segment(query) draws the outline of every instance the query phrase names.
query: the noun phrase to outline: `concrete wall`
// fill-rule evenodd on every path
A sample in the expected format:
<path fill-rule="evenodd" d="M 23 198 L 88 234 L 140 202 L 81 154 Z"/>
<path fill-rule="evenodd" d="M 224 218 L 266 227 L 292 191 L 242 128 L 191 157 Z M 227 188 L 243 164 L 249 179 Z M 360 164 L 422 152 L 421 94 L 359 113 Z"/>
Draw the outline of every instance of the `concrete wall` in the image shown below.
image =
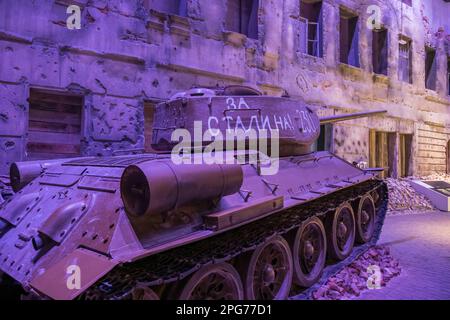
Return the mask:
<path fill-rule="evenodd" d="M 429 23 L 432 27 L 431 31 L 435 31 L 442 27 L 447 34 L 450 34 L 450 2 L 443 2 L 443 0 L 431 0 L 422 2 L 423 10 L 423 14 L 427 19 Z"/>
<path fill-rule="evenodd" d="M 324 57 L 318 58 L 298 53 L 298 32 L 299 0 L 261 0 L 258 15 L 258 39 L 248 39 L 243 35 L 225 30 L 226 0 L 187 0 L 187 18 L 152 10 L 155 0 L 76 0 L 10 1 L 2 0 L 0 5 L 0 174 L 5 173 L 10 162 L 24 159 L 27 136 L 28 102 L 30 88 L 41 88 L 67 91 L 84 96 L 82 153 L 86 155 L 111 155 L 120 150 L 126 153 L 144 148 L 143 106 L 146 100 L 166 99 L 175 93 L 196 86 L 212 87 L 233 84 L 247 84 L 257 87 L 267 94 L 280 95 L 284 92 L 312 103 L 324 106 L 319 113 L 329 114 L 360 110 L 387 109 L 388 116 L 347 122 L 334 127 L 334 151 L 348 160 L 369 161 L 369 129 L 402 133 L 413 133 L 414 174 L 445 170 L 446 158 L 445 147 L 450 135 L 450 101 L 446 93 L 446 58 L 450 53 L 449 21 L 443 16 L 429 16 L 429 12 L 444 12 L 450 5 L 441 0 L 432 2 L 413 0 L 413 7 L 394 1 L 324 0 Z M 366 27 L 367 5 L 376 4 L 382 9 L 382 23 L 389 31 L 389 62 L 388 77 L 372 74 L 371 30 Z M 361 69 L 339 64 L 339 9 L 341 5 L 359 15 Z M 397 81 L 399 33 L 413 39 L 413 85 Z M 425 90 L 424 77 L 425 44 L 437 47 L 438 75 L 437 91 Z M 66 9 L 71 3 L 82 6 L 82 30 L 68 30 L 66 26 Z"/>

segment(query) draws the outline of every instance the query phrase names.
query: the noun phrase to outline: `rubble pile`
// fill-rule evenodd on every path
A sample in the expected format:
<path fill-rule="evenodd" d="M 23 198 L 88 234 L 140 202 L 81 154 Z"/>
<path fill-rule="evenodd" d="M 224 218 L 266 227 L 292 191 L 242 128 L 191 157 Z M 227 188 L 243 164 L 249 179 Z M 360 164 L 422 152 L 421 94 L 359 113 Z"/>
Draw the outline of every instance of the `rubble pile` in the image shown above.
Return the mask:
<path fill-rule="evenodd" d="M 409 177 L 408 179 L 415 180 L 434 181 L 445 181 L 449 183 L 450 183 L 450 175 L 446 173 L 433 173 L 433 174 L 426 176 L 413 177 Z"/>
<path fill-rule="evenodd" d="M 401 269 L 397 260 L 391 255 L 389 247 L 380 246 L 376 246 L 371 248 L 334 276 L 328 279 L 326 283 L 315 291 L 312 295 L 313 300 L 347 300 L 359 296 L 364 290 L 375 289 L 386 286 L 389 281 L 401 273 Z"/>
<path fill-rule="evenodd" d="M 390 214 L 407 211 L 429 211 L 434 210 L 434 207 L 430 201 L 423 195 L 417 192 L 412 188 L 407 179 L 399 179 L 387 178 L 385 180 L 387 184 L 389 192 L 388 214 Z"/>

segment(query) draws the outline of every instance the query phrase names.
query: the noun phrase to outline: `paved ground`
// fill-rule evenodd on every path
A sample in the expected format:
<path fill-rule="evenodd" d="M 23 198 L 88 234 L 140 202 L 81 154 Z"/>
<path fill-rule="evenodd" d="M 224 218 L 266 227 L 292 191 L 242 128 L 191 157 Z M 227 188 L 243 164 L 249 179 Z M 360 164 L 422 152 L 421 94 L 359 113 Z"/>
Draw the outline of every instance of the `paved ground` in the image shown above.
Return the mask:
<path fill-rule="evenodd" d="M 402 274 L 390 281 L 386 287 L 376 290 L 365 291 L 358 299 L 450 299 L 450 213 L 438 212 L 392 216 L 387 217 L 378 244 L 390 246 L 393 257 L 398 259 L 402 268 Z"/>

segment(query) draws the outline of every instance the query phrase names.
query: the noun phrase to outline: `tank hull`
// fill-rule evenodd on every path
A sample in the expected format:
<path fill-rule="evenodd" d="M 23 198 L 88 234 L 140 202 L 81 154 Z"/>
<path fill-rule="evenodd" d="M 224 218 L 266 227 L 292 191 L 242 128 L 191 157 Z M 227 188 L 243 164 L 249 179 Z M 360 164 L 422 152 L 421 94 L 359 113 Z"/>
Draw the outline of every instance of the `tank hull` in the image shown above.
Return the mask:
<path fill-rule="evenodd" d="M 325 215 L 322 209 L 315 213 L 305 209 L 309 203 L 327 202 L 339 193 L 348 195 L 360 185 L 360 192 L 367 193 L 381 186 L 375 176 L 358 168 L 327 152 L 319 152 L 301 156 L 280 158 L 278 174 L 271 176 L 261 176 L 255 166 L 248 164 L 242 165 L 242 185 L 238 192 L 217 199 L 185 204 L 174 209 L 170 213 L 138 217 L 127 214 L 120 196 L 121 178 L 124 171 L 128 166 L 167 161 L 169 156 L 153 154 L 96 159 L 78 159 L 52 166 L 2 205 L 0 209 L 0 220 L 2 224 L 0 243 L 0 270 L 14 279 L 26 290 L 41 298 L 62 299 L 74 299 L 82 297 L 118 298 L 113 295 L 91 294 L 102 279 L 123 269 L 152 262 L 152 257 L 161 257 L 163 253 L 186 249 L 188 245 L 201 246 L 219 237 L 227 237 L 240 228 L 252 227 L 256 223 L 269 218 L 286 217 L 286 212 L 294 213 L 299 220 L 283 226 L 278 232 L 282 235 L 299 225 L 304 217 Z M 188 276 L 197 269 L 186 267 L 175 274 L 167 272 L 171 268 L 168 264 L 166 271 L 155 271 L 155 275 L 143 280 L 146 284 L 171 283 Z M 228 260 L 249 249 L 243 242 L 242 248 L 237 248 L 235 254 L 226 254 Z M 79 271 L 81 275 L 80 283 L 74 282 L 72 276 Z M 334 203 L 336 207 L 351 198 Z M 255 237 L 253 247 L 262 240 Z M 216 261 L 217 257 L 212 256 L 209 262 Z M 159 262 L 160 270 L 166 270 Z M 131 284 L 137 279 L 129 279 Z"/>

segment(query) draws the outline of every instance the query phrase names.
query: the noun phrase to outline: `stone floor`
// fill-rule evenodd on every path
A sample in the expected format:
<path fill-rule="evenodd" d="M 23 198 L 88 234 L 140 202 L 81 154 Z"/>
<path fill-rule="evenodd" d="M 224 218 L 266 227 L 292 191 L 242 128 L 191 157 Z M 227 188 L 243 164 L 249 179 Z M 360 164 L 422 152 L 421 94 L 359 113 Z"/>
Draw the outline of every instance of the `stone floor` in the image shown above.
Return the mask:
<path fill-rule="evenodd" d="M 386 287 L 376 290 L 365 291 L 358 299 L 373 300 L 390 299 L 450 299 L 450 213 L 435 211 L 435 212 L 387 216 L 378 245 L 390 246 L 392 255 L 398 259 L 402 268 L 402 273 L 388 283 Z"/>

